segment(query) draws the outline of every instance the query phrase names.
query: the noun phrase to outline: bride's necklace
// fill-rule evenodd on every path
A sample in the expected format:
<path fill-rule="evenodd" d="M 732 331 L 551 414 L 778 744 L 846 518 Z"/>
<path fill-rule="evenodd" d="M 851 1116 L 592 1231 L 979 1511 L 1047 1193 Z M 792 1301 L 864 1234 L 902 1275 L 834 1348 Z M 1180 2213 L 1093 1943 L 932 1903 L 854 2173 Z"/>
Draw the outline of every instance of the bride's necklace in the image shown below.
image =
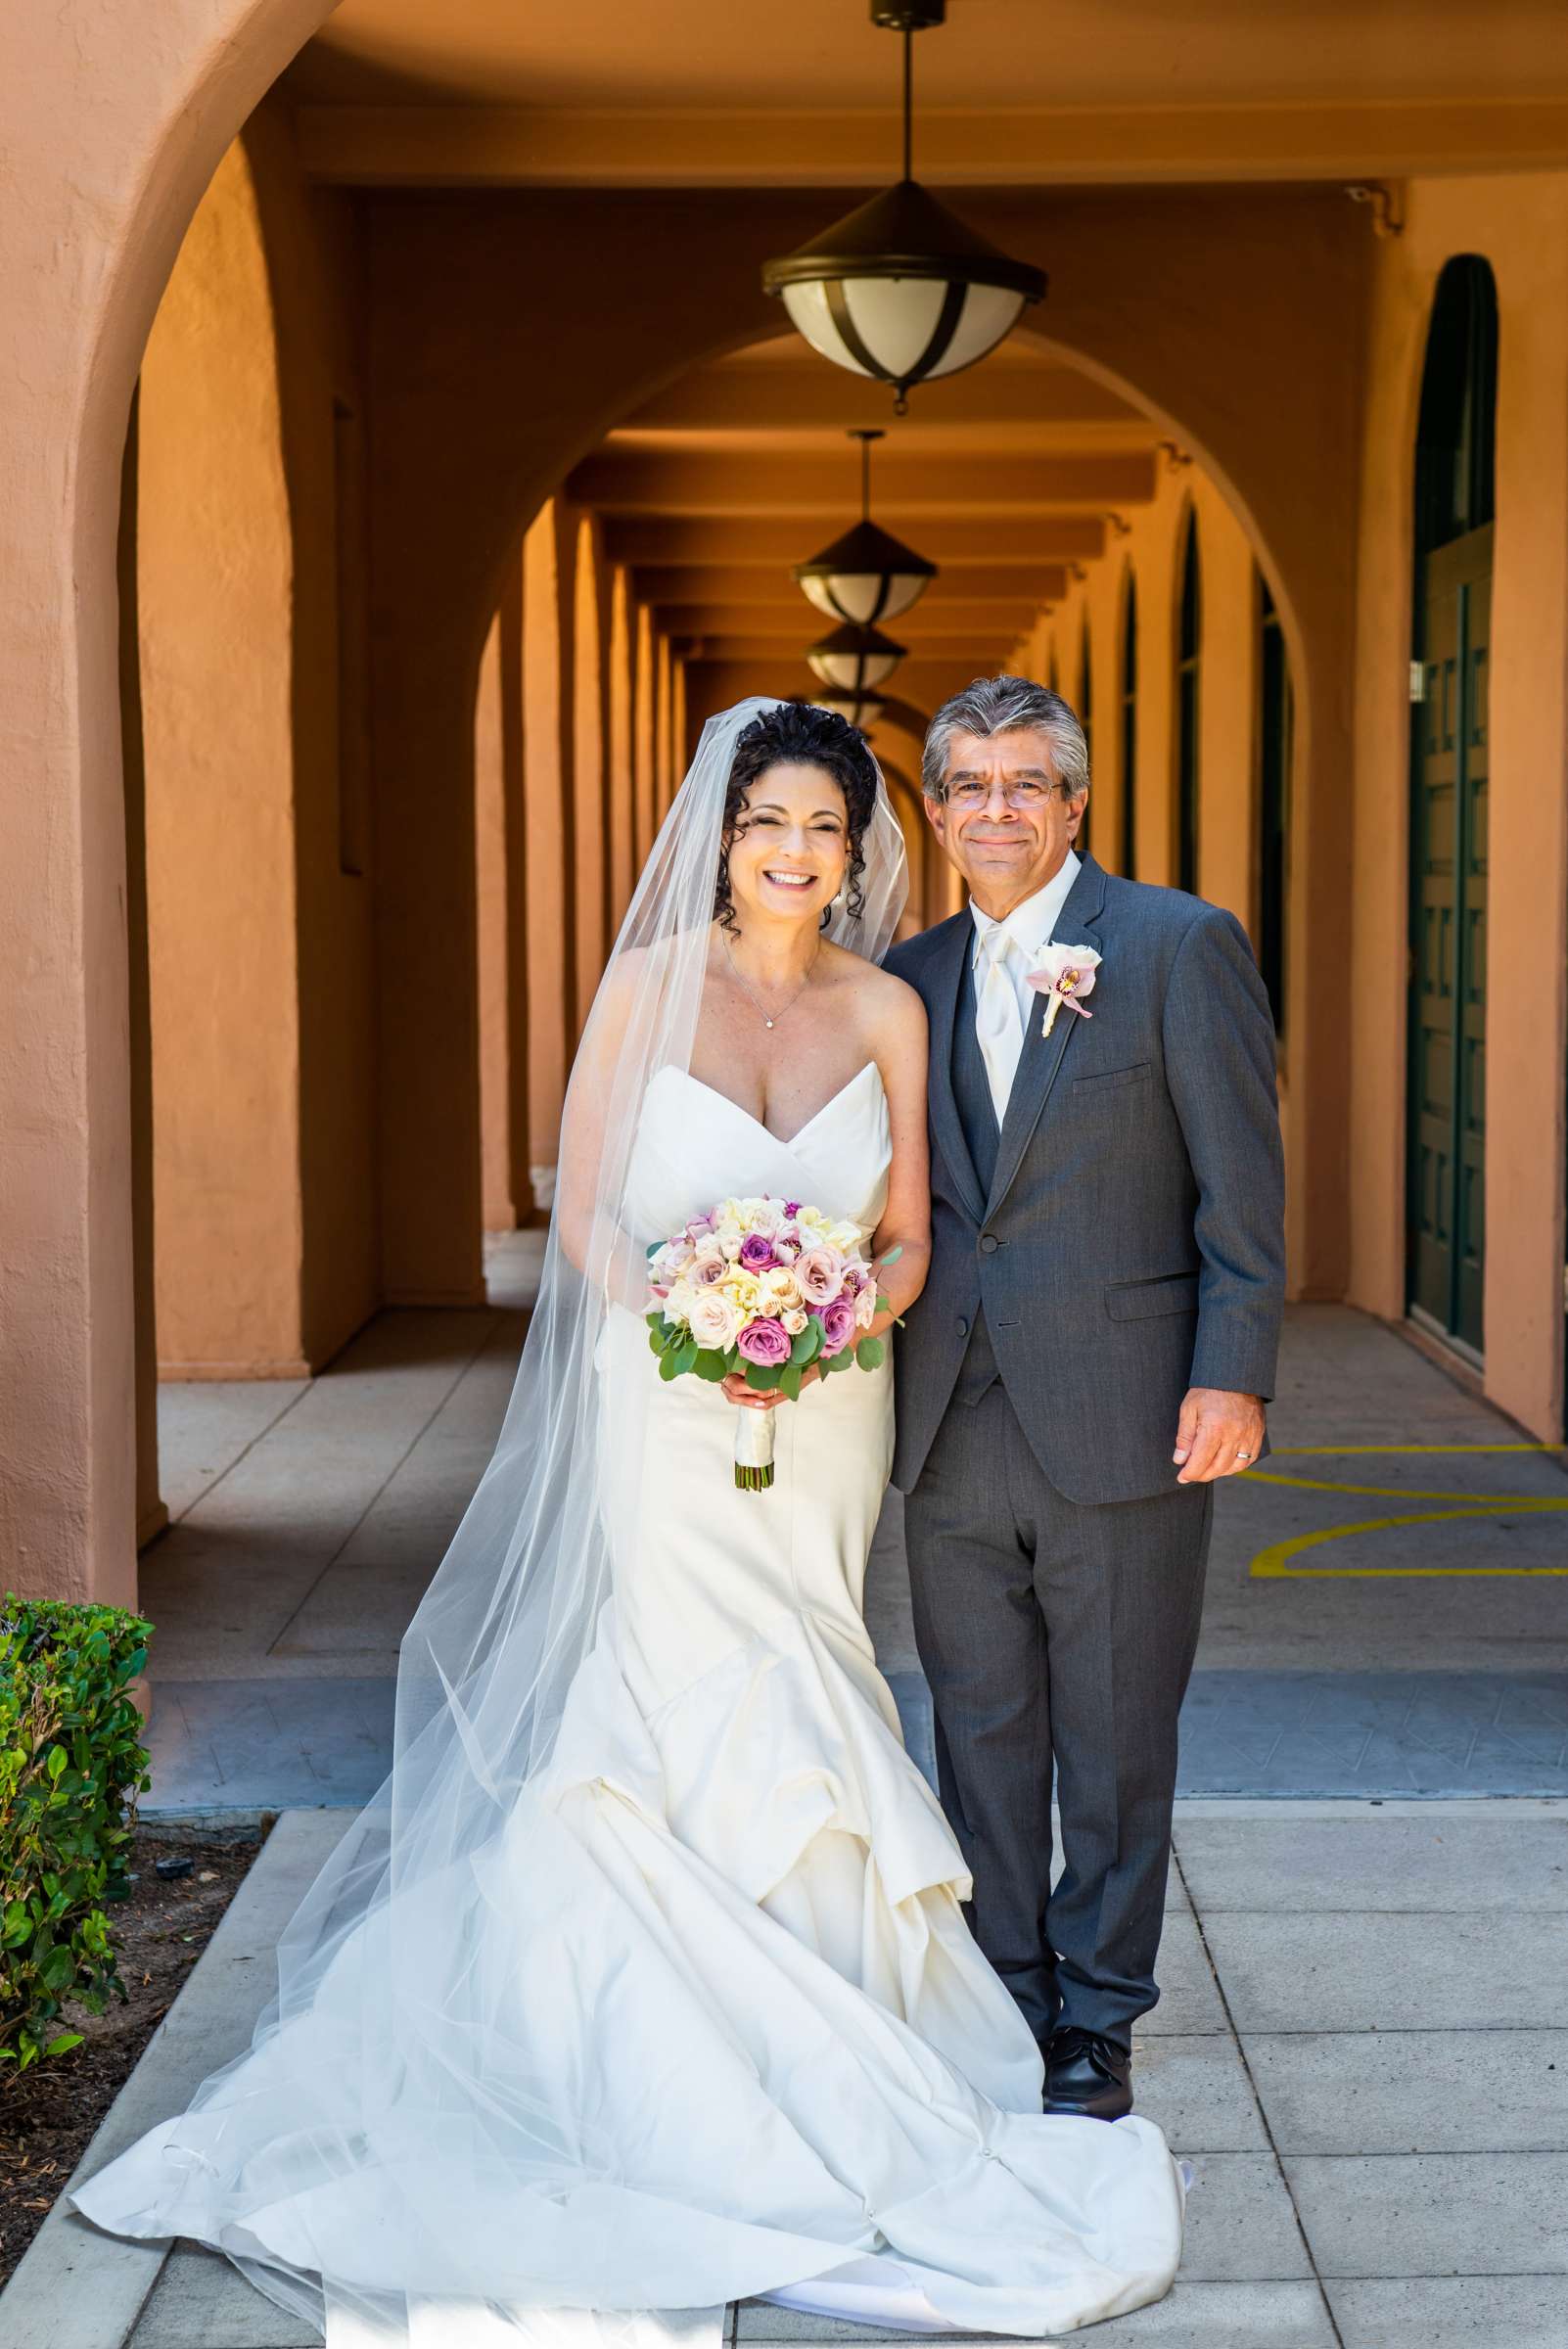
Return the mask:
<path fill-rule="evenodd" d="M 771 1031 L 806 991 L 820 953 L 820 940 L 799 988 L 789 999 L 777 1012 L 770 1014 L 741 975 L 734 961 L 727 936 L 721 930 L 720 934 L 730 971 L 737 985 L 761 1015 L 766 1028 Z"/>

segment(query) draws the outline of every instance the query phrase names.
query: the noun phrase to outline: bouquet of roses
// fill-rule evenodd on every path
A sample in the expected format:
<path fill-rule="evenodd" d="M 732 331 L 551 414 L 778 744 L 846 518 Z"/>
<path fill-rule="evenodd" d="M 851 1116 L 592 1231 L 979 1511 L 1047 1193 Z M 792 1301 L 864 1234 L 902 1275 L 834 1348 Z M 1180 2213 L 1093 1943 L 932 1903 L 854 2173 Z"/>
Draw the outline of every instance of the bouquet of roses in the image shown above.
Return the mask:
<path fill-rule="evenodd" d="M 862 1246 L 867 1235 L 853 1222 L 834 1221 L 798 1201 L 756 1198 L 726 1199 L 649 1251 L 651 1308 L 646 1316 L 662 1380 L 690 1373 L 715 1384 L 737 1371 L 760 1393 L 775 1389 L 794 1402 L 809 1367 L 824 1375 L 856 1365 L 868 1371 L 880 1367 L 885 1351 L 882 1341 L 865 1334 L 878 1312 L 890 1310 Z M 763 1490 L 773 1483 L 773 1417 L 770 1411 L 736 1409 L 735 1482 L 743 1490 Z"/>

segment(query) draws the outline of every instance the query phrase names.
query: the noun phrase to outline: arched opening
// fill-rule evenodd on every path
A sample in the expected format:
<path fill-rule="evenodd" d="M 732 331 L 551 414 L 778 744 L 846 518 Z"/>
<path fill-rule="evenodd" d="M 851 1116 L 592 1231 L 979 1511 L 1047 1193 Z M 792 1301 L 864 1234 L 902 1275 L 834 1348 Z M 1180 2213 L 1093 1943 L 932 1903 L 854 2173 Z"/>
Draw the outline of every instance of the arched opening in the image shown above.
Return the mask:
<path fill-rule="evenodd" d="M 1186 892 L 1197 891 L 1199 866 L 1201 587 L 1196 516 L 1189 508 L 1182 539 L 1176 649 L 1176 884 Z"/>
<path fill-rule="evenodd" d="M 1137 619 L 1135 578 L 1129 567 L 1124 580 L 1119 646 L 1119 721 L 1118 754 L 1120 794 L 1120 869 L 1125 879 L 1136 878 L 1137 776 L 1138 735 L 1137 711 Z"/>
<path fill-rule="evenodd" d="M 1490 266 L 1477 255 L 1450 259 L 1439 278 L 1429 328 L 1417 429 L 1411 662 L 1409 852 L 1410 936 L 1407 1102 L 1407 1307 L 1413 1320 L 1479 1364 L 1484 1345 L 1488 807 L 1488 707 L 1498 360 L 1498 299 Z"/>

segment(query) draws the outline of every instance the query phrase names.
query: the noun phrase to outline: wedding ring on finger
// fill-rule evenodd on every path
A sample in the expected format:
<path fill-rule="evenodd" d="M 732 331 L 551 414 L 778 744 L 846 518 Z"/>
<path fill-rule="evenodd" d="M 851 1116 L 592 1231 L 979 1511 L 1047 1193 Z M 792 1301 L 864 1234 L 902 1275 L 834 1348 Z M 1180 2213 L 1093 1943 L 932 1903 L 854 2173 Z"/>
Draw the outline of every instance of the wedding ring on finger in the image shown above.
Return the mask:
<path fill-rule="evenodd" d="M 1247 1451 L 1238 1449 L 1233 1456 L 1240 1462 L 1249 1463 L 1253 1455 Z"/>

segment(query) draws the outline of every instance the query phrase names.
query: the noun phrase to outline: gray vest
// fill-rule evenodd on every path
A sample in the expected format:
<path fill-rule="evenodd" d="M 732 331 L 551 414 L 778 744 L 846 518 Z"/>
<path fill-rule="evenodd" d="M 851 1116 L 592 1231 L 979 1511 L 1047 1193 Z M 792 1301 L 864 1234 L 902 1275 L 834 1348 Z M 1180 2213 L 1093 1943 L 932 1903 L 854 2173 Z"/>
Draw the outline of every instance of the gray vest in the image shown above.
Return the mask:
<path fill-rule="evenodd" d="M 998 1152 L 1000 1134 L 987 1072 L 976 1032 L 976 990 L 972 957 L 967 959 L 953 1026 L 952 1076 L 954 1095 L 965 1141 L 984 1195 L 990 1197 Z M 982 1306 L 978 1310 L 953 1395 L 957 1402 L 973 1405 L 990 1389 L 999 1375 Z"/>

